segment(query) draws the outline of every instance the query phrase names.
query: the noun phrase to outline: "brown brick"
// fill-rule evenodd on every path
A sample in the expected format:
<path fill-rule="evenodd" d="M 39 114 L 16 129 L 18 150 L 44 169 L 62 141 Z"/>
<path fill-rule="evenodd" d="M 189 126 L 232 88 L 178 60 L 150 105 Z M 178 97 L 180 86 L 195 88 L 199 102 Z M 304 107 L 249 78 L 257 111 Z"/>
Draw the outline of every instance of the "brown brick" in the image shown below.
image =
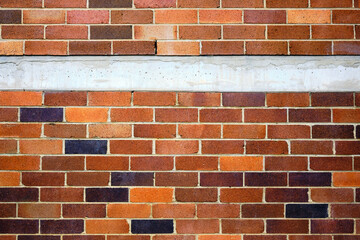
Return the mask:
<path fill-rule="evenodd" d="M 109 0 L 105 1 L 89 0 L 89 8 L 131 8 L 132 6 L 132 0 Z"/>
<path fill-rule="evenodd" d="M 221 134 L 221 126 L 219 125 L 207 125 L 201 124 L 193 125 L 186 124 L 182 125 L 178 126 L 179 135 L 183 138 L 220 138 Z"/>
<path fill-rule="evenodd" d="M 41 188 L 40 196 L 40 200 L 43 202 L 83 202 L 84 200 L 84 189 L 80 188 Z"/>
<path fill-rule="evenodd" d="M 225 8 L 260 8 L 264 7 L 264 2 L 261 0 L 223 0 L 222 3 L 222 7 Z"/>
<path fill-rule="evenodd" d="M 152 122 L 153 120 L 153 109 L 147 108 L 115 108 L 111 109 L 111 121 L 114 122 Z"/>
<path fill-rule="evenodd" d="M 311 189 L 311 197 L 312 201 L 317 202 L 353 202 L 354 198 L 354 193 L 352 189 L 344 188 L 315 188 Z"/>
<path fill-rule="evenodd" d="M 128 170 L 129 168 L 129 159 L 128 157 L 114 156 L 87 156 L 86 159 L 86 169 L 89 170 Z"/>
<path fill-rule="evenodd" d="M 172 138 L 176 137 L 176 125 L 160 124 L 137 124 L 135 125 L 134 126 L 134 135 L 135 137 L 148 138 Z M 131 127 L 130 129 L 130 134 L 131 132 Z"/>
<path fill-rule="evenodd" d="M 266 232 L 269 233 L 309 233 L 309 225 L 308 220 L 267 220 L 266 224 Z"/>
<path fill-rule="evenodd" d="M 45 8 L 86 8 L 87 2 L 87 0 L 44 0 L 44 4 Z"/>
<path fill-rule="evenodd" d="M 44 99 L 44 105 L 51 106 L 86 106 L 87 104 L 87 93 L 85 92 L 45 92 Z"/>
<path fill-rule="evenodd" d="M 174 106 L 176 103 L 176 93 L 174 92 L 134 92 L 133 95 L 133 101 L 134 105 L 143 106 Z"/>
<path fill-rule="evenodd" d="M 82 156 L 43 156 L 42 159 L 42 170 L 64 171 L 79 170 L 84 170 L 84 157 Z"/>
<path fill-rule="evenodd" d="M 220 230 L 219 221 L 218 219 L 210 219 L 202 220 L 204 219 L 200 219 L 198 220 L 177 220 L 176 223 L 176 229 L 177 233 L 184 234 L 191 234 L 210 233 L 219 233 Z"/>
<path fill-rule="evenodd" d="M 178 92 L 178 97 L 179 105 L 184 106 L 220 106 L 220 104 L 221 94 L 219 93 L 195 92 L 191 93 L 191 92 L 186 93 L 184 92 L 180 92 L 179 94 Z"/>
<path fill-rule="evenodd" d="M 228 138 L 249 139 L 261 139 L 265 138 L 266 129 L 266 125 L 223 125 L 223 138 Z"/>
<path fill-rule="evenodd" d="M 217 196 L 217 189 L 215 188 L 179 188 L 175 189 L 175 197 L 176 201 L 181 202 L 216 202 L 218 197 Z"/>
<path fill-rule="evenodd" d="M 218 0 L 210 0 L 206 1 L 198 0 L 178 0 L 178 7 L 181 8 L 219 8 L 220 6 L 220 1 Z"/>
<path fill-rule="evenodd" d="M 194 156 L 178 156 L 180 157 L 176 157 L 176 169 L 179 170 L 197 170 L 201 171 L 202 170 L 207 171 L 214 170 L 218 170 L 218 157 L 195 156 Z"/>
<path fill-rule="evenodd" d="M 288 26 L 268 26 L 268 38 L 271 39 L 309 39 L 310 37 L 310 27 L 308 26 L 294 26 L 290 25 Z"/>
<path fill-rule="evenodd" d="M 332 53 L 332 43 L 329 41 L 290 41 L 289 46 L 291 55 L 331 55 Z"/>
<path fill-rule="evenodd" d="M 311 223 L 311 233 L 353 233 L 354 231 L 354 220 L 312 220 Z"/>
<path fill-rule="evenodd" d="M 60 218 L 61 214 L 61 205 L 59 204 L 19 204 L 18 209 L 18 216 L 22 218 Z"/>
<path fill-rule="evenodd" d="M 253 42 L 246 42 L 246 54 L 253 55 L 287 55 L 288 53 L 288 46 L 287 42 L 283 41 L 255 41 Z"/>
<path fill-rule="evenodd" d="M 352 1 L 350 0 L 345 0 L 341 1 L 335 0 L 312 0 L 311 3 L 311 7 L 316 8 L 343 8 L 352 7 Z"/>
<path fill-rule="evenodd" d="M 268 138 L 271 139 L 295 139 L 299 138 L 303 139 L 306 138 L 310 138 L 310 126 L 302 125 L 268 125 Z"/>
<path fill-rule="evenodd" d="M 312 106 L 353 106 L 354 102 L 353 93 L 349 92 L 341 92 L 343 93 L 337 92 L 339 93 L 312 93 L 311 96 L 311 102 Z"/>
<path fill-rule="evenodd" d="M 312 127 L 312 138 L 321 138 L 325 139 L 332 138 L 340 138 L 344 139 L 349 138 L 354 138 L 354 127 L 349 125 L 316 125 Z"/>
<path fill-rule="evenodd" d="M 360 23 L 360 11 L 358 10 L 333 10 L 333 12 L 332 19 L 333 23 L 340 23 L 351 24 Z"/>
<path fill-rule="evenodd" d="M 286 122 L 287 120 L 287 110 L 285 109 L 246 109 L 244 115 L 244 121 L 247 122 Z"/>
<path fill-rule="evenodd" d="M 246 153 L 249 154 L 288 154 L 288 146 L 287 142 L 283 141 L 247 141 L 246 144 Z"/>
<path fill-rule="evenodd" d="M 152 141 L 150 140 L 111 140 L 110 143 L 110 150 L 111 154 L 151 154 L 152 152 Z"/>
<path fill-rule="evenodd" d="M 190 173 L 174 172 L 172 173 L 156 173 L 155 176 L 155 186 L 197 186 L 198 184 L 198 174 L 196 173 Z"/>
<path fill-rule="evenodd" d="M 331 217 L 336 218 L 359 218 L 360 214 L 360 204 L 332 204 L 331 207 Z"/>
<path fill-rule="evenodd" d="M 111 53 L 111 42 L 109 41 L 70 41 L 69 44 L 69 54 L 72 55 L 110 55 Z"/>
<path fill-rule="evenodd" d="M 232 186 L 234 187 L 243 186 L 243 175 L 242 173 L 230 172 L 222 172 L 220 173 L 200 173 L 200 186 Z"/>
<path fill-rule="evenodd" d="M 333 153 L 333 145 L 331 141 L 291 141 L 291 153 L 294 154 L 307 154 L 326 155 L 332 155 Z"/>
<path fill-rule="evenodd" d="M 353 39 L 354 37 L 354 33 L 353 26 L 343 25 L 313 25 L 312 28 L 312 38 L 315 39 Z"/>
<path fill-rule="evenodd" d="M 40 0 L 2 0 L 4 1 L 0 1 L 0 7 L 5 8 L 41 8 L 42 6 L 42 1 Z"/>
<path fill-rule="evenodd" d="M 309 93 L 267 93 L 266 95 L 267 101 L 267 105 L 270 107 L 305 107 L 309 106 L 309 101 L 310 103 Z"/>
<path fill-rule="evenodd" d="M 106 205 L 102 204 L 63 204 L 63 217 L 66 218 L 102 218 L 106 217 Z"/>
<path fill-rule="evenodd" d="M 90 29 L 90 39 L 131 39 L 132 37 L 132 27 L 130 26 L 91 26 Z"/>
<path fill-rule="evenodd" d="M 64 186 L 65 180 L 65 174 L 63 173 L 59 173 L 39 172 L 23 172 L 22 175 L 22 183 L 26 186 Z"/>
<path fill-rule="evenodd" d="M 286 23 L 286 11 L 284 10 L 245 10 L 244 13 L 244 23 L 259 24 L 277 24 Z"/>
<path fill-rule="evenodd" d="M 49 25 L 51 26 L 46 26 L 46 39 L 88 39 L 88 27 L 86 26 L 82 26 L 58 25 L 53 26 Z"/>
<path fill-rule="evenodd" d="M 114 55 L 154 55 L 155 53 L 155 42 L 153 41 L 114 41 L 113 44 L 113 51 Z"/>
<path fill-rule="evenodd" d="M 201 10 L 200 8 L 199 13 L 199 22 L 202 23 L 240 23 L 244 22 L 242 17 L 243 11 L 241 10 L 224 9 L 208 10 Z"/>
<path fill-rule="evenodd" d="M 306 157 L 289 157 L 285 156 L 287 157 L 266 157 L 265 160 L 265 170 L 270 171 L 306 171 L 308 167 L 308 162 Z"/>
<path fill-rule="evenodd" d="M 334 42 L 334 55 L 356 55 L 360 54 L 360 41 L 355 41 L 351 42 L 347 41 L 340 41 L 338 42 Z"/>
<path fill-rule="evenodd" d="M 0 24 L 19 24 L 21 23 L 22 13 L 21 15 L 21 10 L 0 10 Z"/>
<path fill-rule="evenodd" d="M 205 154 L 242 154 L 244 151 L 244 141 L 234 140 L 203 140 L 201 144 L 202 144 L 202 153 Z"/>
<path fill-rule="evenodd" d="M 182 108 L 184 109 L 179 108 L 165 109 L 157 108 L 159 109 L 155 109 L 155 121 L 158 122 L 197 122 L 198 120 L 198 111 L 197 109 L 189 108 Z"/>
<path fill-rule="evenodd" d="M 67 174 L 67 185 L 72 186 L 108 186 L 110 174 L 107 172 L 70 172 L 68 173 Z"/>
<path fill-rule="evenodd" d="M 86 136 L 86 125 L 74 124 L 45 124 L 44 127 L 44 135 L 48 137 L 59 138 L 85 138 Z"/>
<path fill-rule="evenodd" d="M 5 39 L 43 39 L 44 37 L 44 27 L 42 26 L 30 26 L 12 25 L 6 26 L 8 25 L 3 25 L 2 28 L 2 38 Z"/>
<path fill-rule="evenodd" d="M 267 202 L 308 202 L 308 189 L 292 188 L 266 188 L 265 198 Z"/>
<path fill-rule="evenodd" d="M 16 217 L 16 204 L 0 204 L 0 217 L 3 218 L 7 218 Z"/>
<path fill-rule="evenodd" d="M 202 45 L 201 52 L 202 55 L 243 55 L 244 53 L 244 42 L 242 41 L 202 41 Z"/>
<path fill-rule="evenodd" d="M 222 220 L 222 232 L 225 233 L 263 233 L 264 231 L 264 221 L 262 220 L 228 220 L 224 219 L 226 220 Z"/>
<path fill-rule="evenodd" d="M 307 8 L 308 6 L 308 1 L 306 0 L 267 0 L 266 3 L 266 7 L 271 8 Z"/>
<path fill-rule="evenodd" d="M 283 218 L 284 216 L 284 205 L 282 204 L 245 204 L 243 205 L 242 206 L 241 212 L 242 214 L 242 218 Z"/>
<path fill-rule="evenodd" d="M 198 153 L 199 149 L 199 145 L 198 141 L 194 140 L 157 140 L 156 143 L 156 153 L 159 154 L 191 154 Z"/>
<path fill-rule="evenodd" d="M 200 122 L 242 122 L 242 110 L 240 109 L 204 109 L 200 110 Z"/>
<path fill-rule="evenodd" d="M 3 122 L 11 122 L 18 121 L 18 109 L 14 108 L 0 108 L 0 121 Z"/>
<path fill-rule="evenodd" d="M 26 41 L 25 44 L 25 55 L 66 55 L 67 53 L 67 46 L 68 46 L 66 41 Z"/>
<path fill-rule="evenodd" d="M 265 106 L 265 94 L 263 93 L 224 93 L 222 94 L 223 96 L 222 100 L 223 102 L 223 106 L 233 106 L 246 107 L 250 107 Z"/>
<path fill-rule="evenodd" d="M 243 25 L 245 26 L 225 25 L 223 27 L 223 38 L 226 39 L 265 39 L 265 33 L 266 29 L 265 26 Z"/>
<path fill-rule="evenodd" d="M 287 236 L 285 235 L 244 235 L 244 240 L 286 240 L 287 238 Z M 327 240 L 329 240 L 328 238 Z"/>
<path fill-rule="evenodd" d="M 240 215 L 240 205 L 236 204 L 198 204 L 197 207 L 197 217 L 200 218 L 238 218 Z"/>
<path fill-rule="evenodd" d="M 287 174 L 285 173 L 251 173 L 247 172 L 246 174 L 245 172 L 245 185 L 248 186 L 286 186 L 287 184 Z"/>
<path fill-rule="evenodd" d="M 196 209 L 195 204 L 155 204 L 152 209 L 154 218 L 194 218 L 196 213 Z"/>
<path fill-rule="evenodd" d="M 328 109 L 289 109 L 289 122 L 330 122 L 331 120 L 331 111 Z"/>
<path fill-rule="evenodd" d="M 360 154 L 360 141 L 339 141 L 335 143 L 336 153 L 336 154 L 343 155 L 355 155 Z"/>
<path fill-rule="evenodd" d="M 173 157 L 172 157 L 151 156 L 147 157 L 131 157 L 131 170 L 137 170 L 144 171 L 142 170 L 153 171 L 157 171 L 172 170 L 174 165 L 173 162 L 174 162 Z"/>
<path fill-rule="evenodd" d="M 182 39 L 196 39 L 194 40 L 201 39 L 220 39 L 221 37 L 221 26 L 179 26 L 179 38 Z"/>
<path fill-rule="evenodd" d="M 261 188 L 224 188 L 220 189 L 220 201 L 223 202 L 262 202 L 263 196 L 263 189 Z"/>
<path fill-rule="evenodd" d="M 338 171 L 342 170 L 344 171 L 348 170 L 352 171 L 352 159 L 349 157 L 311 157 L 310 160 L 310 169 L 317 171 Z"/>

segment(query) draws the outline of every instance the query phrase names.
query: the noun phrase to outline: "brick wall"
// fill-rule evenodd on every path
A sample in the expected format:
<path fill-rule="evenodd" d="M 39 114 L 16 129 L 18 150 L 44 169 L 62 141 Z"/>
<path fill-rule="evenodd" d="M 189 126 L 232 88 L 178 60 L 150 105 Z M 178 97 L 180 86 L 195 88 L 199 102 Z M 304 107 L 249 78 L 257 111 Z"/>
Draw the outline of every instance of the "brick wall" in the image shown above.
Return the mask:
<path fill-rule="evenodd" d="M 156 55 L 306 55 L 360 55 L 360 0 L 355 0 L 0 0 L 0 22 L 1 28 L 0 55 Z"/>
<path fill-rule="evenodd" d="M 174 240 L 358 240 L 360 232 L 360 114 L 360 93 L 211 93 L 159 92 L 11 92 L 2 91 L 0 95 L 0 240 L 33 240 L 105 240 Z"/>

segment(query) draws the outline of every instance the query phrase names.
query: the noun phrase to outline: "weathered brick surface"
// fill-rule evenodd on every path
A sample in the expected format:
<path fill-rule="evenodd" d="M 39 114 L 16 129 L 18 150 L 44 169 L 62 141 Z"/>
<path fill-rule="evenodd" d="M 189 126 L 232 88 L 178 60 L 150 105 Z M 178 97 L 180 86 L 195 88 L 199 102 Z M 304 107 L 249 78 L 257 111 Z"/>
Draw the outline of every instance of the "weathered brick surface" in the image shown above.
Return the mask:
<path fill-rule="evenodd" d="M 1 91 L 0 97 L 0 240 L 78 240 L 268 240 L 358 240 L 360 221 L 360 141 L 360 128 L 359 93 L 346 92 L 338 93 L 236 93 L 170 92 L 77 92 Z M 286 8 L 303 9 L 303 1 L 267 1 L 278 9 Z M 205 8 L 202 2 L 181 1 L 182 8 Z M 288 34 L 277 24 L 272 26 L 274 34 Z M 121 3 L 114 0 L 102 5 L 102 10 Z M 144 9 L 154 3 L 150 1 L 137 1 Z M 219 1 L 210 1 L 208 6 L 218 6 Z M 326 3 L 315 1 L 319 8 Z M 234 1 L 231 6 L 241 3 Z M 12 1 L 16 9 L 17 1 Z M 221 1 L 229 6 L 229 2 Z"/>

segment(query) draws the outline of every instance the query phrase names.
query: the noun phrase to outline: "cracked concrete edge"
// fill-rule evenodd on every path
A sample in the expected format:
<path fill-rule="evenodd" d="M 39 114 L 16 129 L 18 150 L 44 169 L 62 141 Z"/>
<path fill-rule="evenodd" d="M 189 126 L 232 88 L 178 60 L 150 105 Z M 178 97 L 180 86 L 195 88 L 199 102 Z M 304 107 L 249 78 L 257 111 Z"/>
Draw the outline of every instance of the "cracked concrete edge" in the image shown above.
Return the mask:
<path fill-rule="evenodd" d="M 332 56 L 328 57 L 320 56 L 313 57 L 307 56 L 272 56 L 234 56 L 212 57 L 175 57 L 133 56 L 103 57 L 85 56 L 63 57 L 0 57 L 0 90 L 80 90 L 110 90 L 165 91 L 208 91 L 231 92 L 258 92 L 262 91 L 273 92 L 292 91 L 296 92 L 307 91 L 360 91 L 360 56 Z"/>

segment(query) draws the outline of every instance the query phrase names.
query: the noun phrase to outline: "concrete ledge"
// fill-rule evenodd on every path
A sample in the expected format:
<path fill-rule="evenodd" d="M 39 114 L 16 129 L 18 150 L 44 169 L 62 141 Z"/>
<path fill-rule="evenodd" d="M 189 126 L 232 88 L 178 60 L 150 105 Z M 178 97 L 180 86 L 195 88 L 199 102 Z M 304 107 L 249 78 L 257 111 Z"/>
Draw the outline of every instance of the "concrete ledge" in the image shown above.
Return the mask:
<path fill-rule="evenodd" d="M 143 56 L 122 56 L 120 57 L 0 57 L 0 89 L 7 90 L 23 89 L 30 90 L 123 90 L 190 91 L 247 91 L 251 92 L 264 91 L 360 91 L 360 56 L 302 57 L 235 56 L 221 57 L 165 57 Z"/>

